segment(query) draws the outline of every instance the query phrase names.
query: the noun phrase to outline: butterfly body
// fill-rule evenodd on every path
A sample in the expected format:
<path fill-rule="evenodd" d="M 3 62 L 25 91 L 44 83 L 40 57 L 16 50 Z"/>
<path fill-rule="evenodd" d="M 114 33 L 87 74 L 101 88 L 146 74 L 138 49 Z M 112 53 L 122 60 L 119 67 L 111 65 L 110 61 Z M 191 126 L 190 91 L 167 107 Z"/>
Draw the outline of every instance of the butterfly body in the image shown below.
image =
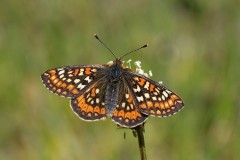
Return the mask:
<path fill-rule="evenodd" d="M 96 65 L 83 65 L 62 67 L 48 70 L 41 75 L 42 80 L 45 86 L 51 91 L 56 94 L 64 97 L 71 98 L 71 106 L 74 112 L 82 119 L 88 121 L 104 119 L 109 116 L 114 122 L 123 127 L 132 128 L 137 126 L 145 122 L 149 116 L 165 117 L 174 114 L 182 108 L 184 104 L 180 97 L 160 84 L 128 68 L 123 66 L 122 60 L 117 58 L 112 64 Z"/>

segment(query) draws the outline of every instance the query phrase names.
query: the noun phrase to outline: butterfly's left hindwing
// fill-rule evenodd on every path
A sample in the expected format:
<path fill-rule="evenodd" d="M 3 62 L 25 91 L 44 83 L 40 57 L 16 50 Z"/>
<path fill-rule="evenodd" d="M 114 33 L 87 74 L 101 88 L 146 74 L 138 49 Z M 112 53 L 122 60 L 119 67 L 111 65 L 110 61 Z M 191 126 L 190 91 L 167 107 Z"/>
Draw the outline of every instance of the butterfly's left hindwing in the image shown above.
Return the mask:
<path fill-rule="evenodd" d="M 41 75 L 41 78 L 45 86 L 52 92 L 60 96 L 71 98 L 75 97 L 80 94 L 81 94 L 99 78 L 97 72 L 98 72 L 104 68 L 104 67 L 100 65 L 96 65 L 94 66 L 70 66 L 51 69 L 45 72 Z"/>

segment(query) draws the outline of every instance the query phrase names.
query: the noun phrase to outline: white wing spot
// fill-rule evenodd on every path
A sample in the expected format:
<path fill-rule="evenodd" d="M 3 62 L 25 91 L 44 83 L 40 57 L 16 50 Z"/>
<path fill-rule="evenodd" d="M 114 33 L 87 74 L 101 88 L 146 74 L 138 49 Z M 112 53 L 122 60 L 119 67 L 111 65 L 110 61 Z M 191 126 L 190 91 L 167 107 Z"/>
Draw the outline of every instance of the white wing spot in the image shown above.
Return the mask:
<path fill-rule="evenodd" d="M 168 95 L 164 90 L 163 92 L 164 95 L 167 99 Z"/>
<path fill-rule="evenodd" d="M 98 94 L 100 90 L 97 88 L 95 91 L 96 94 Z"/>
<path fill-rule="evenodd" d="M 69 79 L 67 79 L 67 82 L 70 83 L 72 81 L 69 77 Z"/>
<path fill-rule="evenodd" d="M 160 90 L 157 88 L 154 90 L 158 93 L 160 93 Z"/>
<path fill-rule="evenodd" d="M 90 102 L 92 99 L 90 96 L 87 100 L 87 102 Z"/>
<path fill-rule="evenodd" d="M 86 86 L 81 84 L 83 83 L 81 83 L 76 87 L 79 88 L 81 90 L 82 89 Z"/>
<path fill-rule="evenodd" d="M 65 71 L 66 70 L 61 70 L 58 74 L 60 75 L 64 73 Z"/>
<path fill-rule="evenodd" d="M 101 101 L 100 100 L 99 98 L 96 98 L 96 102 L 97 104 Z"/>
<path fill-rule="evenodd" d="M 165 98 L 163 94 L 162 96 L 162 100 L 165 100 Z"/>
<path fill-rule="evenodd" d="M 61 80 L 64 76 L 64 75 L 65 74 L 60 75 L 59 79 L 60 78 Z"/>
<path fill-rule="evenodd" d="M 122 104 L 123 109 L 124 107 L 125 109 L 126 104 L 124 101 Z"/>
<path fill-rule="evenodd" d="M 75 79 L 74 82 L 76 84 L 80 82 L 80 79 Z"/>
<path fill-rule="evenodd" d="M 92 81 L 88 75 L 84 80 L 85 80 L 89 83 Z"/>
<path fill-rule="evenodd" d="M 94 68 L 90 71 L 94 72 L 98 71 Z"/>
<path fill-rule="evenodd" d="M 172 92 L 168 90 L 165 91 L 170 94 L 172 93 Z"/>
<path fill-rule="evenodd" d="M 140 102 L 144 100 L 143 97 L 144 96 L 139 96 L 141 97 L 137 97 L 137 100 Z"/>
<path fill-rule="evenodd" d="M 81 76 L 83 75 L 83 71 L 80 71 L 78 75 Z"/>
<path fill-rule="evenodd" d="M 146 93 L 144 94 L 145 98 L 149 98 L 150 97 L 149 93 Z"/>
<path fill-rule="evenodd" d="M 136 88 L 133 89 L 135 93 L 136 92 L 140 92 L 141 90 L 139 86 L 137 84 L 137 88 L 135 89 Z"/>
<path fill-rule="evenodd" d="M 144 88 L 149 89 L 149 84 L 151 83 L 147 82 L 146 83 L 144 86 Z"/>
<path fill-rule="evenodd" d="M 152 98 L 155 102 L 157 99 L 156 97 L 152 97 Z"/>
<path fill-rule="evenodd" d="M 66 73 L 71 74 L 73 73 L 73 70 L 71 70 Z"/>
<path fill-rule="evenodd" d="M 129 94 L 125 94 L 126 99 L 128 99 L 129 98 Z"/>
<path fill-rule="evenodd" d="M 133 111 L 134 107 L 133 104 L 130 104 L 130 107 Z"/>
<path fill-rule="evenodd" d="M 86 97 L 87 99 L 90 95 L 90 94 L 89 92 Z"/>

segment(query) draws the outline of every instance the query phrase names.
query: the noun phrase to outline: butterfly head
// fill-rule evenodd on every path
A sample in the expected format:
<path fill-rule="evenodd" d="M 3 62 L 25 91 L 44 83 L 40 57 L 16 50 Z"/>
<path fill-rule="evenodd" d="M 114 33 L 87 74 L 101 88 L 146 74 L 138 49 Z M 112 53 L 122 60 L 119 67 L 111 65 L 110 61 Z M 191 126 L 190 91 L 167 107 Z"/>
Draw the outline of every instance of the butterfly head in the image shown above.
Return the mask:
<path fill-rule="evenodd" d="M 112 68 L 119 69 L 129 69 L 129 67 L 128 66 L 124 66 L 124 61 L 121 60 L 121 58 L 117 58 L 113 61 L 111 61 L 107 63 L 107 66 Z"/>
<path fill-rule="evenodd" d="M 109 82 L 113 84 L 118 82 L 121 79 L 122 75 L 122 70 L 126 68 L 123 66 L 123 62 L 118 58 L 117 58 L 113 61 L 112 61 L 106 65 L 107 67 L 107 73 L 108 73 L 107 75 Z"/>

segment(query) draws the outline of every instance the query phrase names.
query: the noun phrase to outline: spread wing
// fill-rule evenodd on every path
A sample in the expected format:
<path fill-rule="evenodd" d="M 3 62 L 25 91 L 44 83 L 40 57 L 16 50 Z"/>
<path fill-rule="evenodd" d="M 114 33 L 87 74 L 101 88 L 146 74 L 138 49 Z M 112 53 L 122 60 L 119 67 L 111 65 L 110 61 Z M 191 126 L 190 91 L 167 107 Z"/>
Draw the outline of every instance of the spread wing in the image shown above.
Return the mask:
<path fill-rule="evenodd" d="M 106 111 L 104 101 L 104 94 L 105 90 L 104 83 L 105 67 L 101 65 L 93 65 L 89 66 L 70 66 L 53 69 L 48 70 L 41 75 L 42 80 L 47 89 L 56 94 L 64 97 L 71 98 L 71 106 L 73 110 L 80 118 L 84 120 L 91 121 L 103 119 L 106 117 Z"/>
<path fill-rule="evenodd" d="M 83 93 L 102 76 L 98 73 L 104 69 L 104 66 L 100 65 L 93 65 L 89 66 L 81 65 L 79 66 L 69 66 L 52 69 L 49 70 L 45 72 L 41 75 L 41 78 L 43 83 L 46 87 L 48 89 L 52 92 L 60 96 L 71 98 L 75 97 Z"/>
<path fill-rule="evenodd" d="M 161 117 L 169 116 L 174 114 L 183 108 L 184 104 L 181 98 L 173 92 L 168 89 L 162 85 L 144 76 L 130 71 L 125 71 L 127 72 L 124 72 L 125 77 L 131 92 L 134 96 L 133 96 L 137 104 L 137 108 L 139 109 L 141 113 L 148 115 L 154 116 Z"/>
<path fill-rule="evenodd" d="M 113 112 L 113 114 L 111 117 L 112 120 L 119 125 L 123 127 L 132 128 L 144 123 L 147 120 L 148 116 L 141 113 L 138 108 L 137 105 L 137 103 L 135 99 L 133 94 L 131 93 L 130 89 L 127 85 L 127 83 L 123 81 L 120 86 L 119 89 L 118 102 L 116 107 Z"/>

